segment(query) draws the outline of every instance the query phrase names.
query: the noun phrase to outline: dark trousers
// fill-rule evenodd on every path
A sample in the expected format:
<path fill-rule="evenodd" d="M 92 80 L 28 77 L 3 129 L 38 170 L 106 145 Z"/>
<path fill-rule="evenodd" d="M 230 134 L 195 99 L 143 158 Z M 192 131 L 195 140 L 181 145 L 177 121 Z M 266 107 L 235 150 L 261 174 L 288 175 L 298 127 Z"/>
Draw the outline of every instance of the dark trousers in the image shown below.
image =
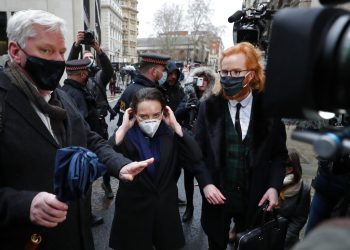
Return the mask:
<path fill-rule="evenodd" d="M 187 200 L 186 206 L 190 208 L 193 208 L 193 204 L 194 186 L 194 175 L 189 171 L 185 169 L 184 170 L 184 183 L 186 198 L 186 202 Z"/>
<path fill-rule="evenodd" d="M 212 206 L 210 210 L 213 209 L 208 216 L 212 217 L 212 221 L 215 218 L 214 224 L 208 224 L 209 228 L 207 231 L 209 250 L 225 250 L 227 247 L 230 228 L 231 222 L 233 218 L 236 232 L 243 232 L 246 228 L 246 210 L 245 201 L 237 199 L 235 194 L 231 192 L 223 192 L 226 199 L 225 205 L 218 207 L 211 205 L 205 204 L 205 206 Z M 203 212 L 201 216 L 206 216 Z M 206 219 L 203 217 L 202 221 Z"/>
<path fill-rule="evenodd" d="M 107 173 L 103 175 L 103 183 L 107 185 L 110 184 L 110 175 Z"/>

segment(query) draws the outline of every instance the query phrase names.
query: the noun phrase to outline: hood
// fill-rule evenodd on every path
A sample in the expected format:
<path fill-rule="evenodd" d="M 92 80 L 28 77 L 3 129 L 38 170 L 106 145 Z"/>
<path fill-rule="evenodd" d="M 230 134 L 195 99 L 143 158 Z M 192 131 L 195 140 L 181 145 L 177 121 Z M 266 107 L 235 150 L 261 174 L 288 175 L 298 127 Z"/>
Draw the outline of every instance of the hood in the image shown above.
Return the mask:
<path fill-rule="evenodd" d="M 176 65 L 175 61 L 169 60 L 167 63 L 167 70 L 168 74 L 173 72 L 176 71 L 177 75 L 177 79 L 179 79 L 181 73 L 180 71 Z"/>
<path fill-rule="evenodd" d="M 194 77 L 204 75 L 209 78 L 208 87 L 202 95 L 200 99 L 200 101 L 206 100 L 212 93 L 212 90 L 217 79 L 217 73 L 212 69 L 208 67 L 197 67 L 190 72 L 190 76 Z"/>

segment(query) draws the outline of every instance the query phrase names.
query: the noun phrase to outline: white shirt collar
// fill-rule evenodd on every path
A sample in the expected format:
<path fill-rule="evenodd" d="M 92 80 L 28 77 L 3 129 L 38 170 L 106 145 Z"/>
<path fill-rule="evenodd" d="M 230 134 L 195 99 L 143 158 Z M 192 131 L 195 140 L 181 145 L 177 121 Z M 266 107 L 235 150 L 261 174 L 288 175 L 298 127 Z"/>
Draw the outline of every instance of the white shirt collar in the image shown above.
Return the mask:
<path fill-rule="evenodd" d="M 252 92 L 250 91 L 249 95 L 244 99 L 241 101 L 240 102 L 242 106 L 242 108 L 245 108 L 247 105 L 252 103 L 253 95 L 252 97 Z M 229 100 L 230 105 L 233 105 L 231 106 L 236 107 L 236 104 L 239 102 L 236 100 Z"/>

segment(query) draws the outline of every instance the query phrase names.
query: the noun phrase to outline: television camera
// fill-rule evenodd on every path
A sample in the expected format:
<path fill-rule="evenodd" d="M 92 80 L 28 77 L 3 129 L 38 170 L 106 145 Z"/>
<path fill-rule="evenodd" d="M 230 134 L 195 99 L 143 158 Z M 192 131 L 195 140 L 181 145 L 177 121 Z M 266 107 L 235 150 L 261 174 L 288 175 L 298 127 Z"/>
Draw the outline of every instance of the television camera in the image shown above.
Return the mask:
<path fill-rule="evenodd" d="M 270 115 L 287 118 L 298 118 L 312 120 L 320 119 L 322 114 L 339 115 L 348 116 L 350 108 L 350 25 L 350 12 L 332 5 L 350 1 L 339 1 L 321 0 L 321 3 L 328 6 L 317 8 L 294 9 L 288 8 L 278 11 L 273 18 L 267 61 L 266 76 L 266 84 L 264 105 L 266 110 Z M 322 158 L 331 159 L 350 153 L 350 126 L 337 127 L 331 126 L 320 131 L 294 131 L 292 138 L 312 144 L 317 154 Z"/>
<path fill-rule="evenodd" d="M 268 46 L 269 28 L 268 21 L 272 19 L 274 11 L 268 9 L 268 3 L 264 2 L 259 4 L 257 8 L 244 8 L 241 10 L 236 11 L 233 15 L 228 18 L 228 23 L 234 23 L 233 28 L 233 39 L 235 43 L 246 41 L 258 46 L 262 50 L 266 51 Z"/>

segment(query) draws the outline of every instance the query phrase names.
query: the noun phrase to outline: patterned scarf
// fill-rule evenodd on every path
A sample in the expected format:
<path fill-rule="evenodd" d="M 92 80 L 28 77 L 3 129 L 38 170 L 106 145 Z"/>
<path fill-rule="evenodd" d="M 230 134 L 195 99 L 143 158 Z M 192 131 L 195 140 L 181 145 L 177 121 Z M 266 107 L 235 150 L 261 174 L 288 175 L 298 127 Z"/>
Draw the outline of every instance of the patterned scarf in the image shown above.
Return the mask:
<path fill-rule="evenodd" d="M 47 114 L 50 118 L 51 126 L 56 137 L 61 145 L 65 145 L 66 141 L 65 129 L 63 121 L 66 119 L 66 111 L 62 107 L 62 105 L 58 98 L 56 93 L 52 92 L 51 96 L 51 100 L 47 103 L 44 98 L 40 96 L 38 91 L 35 87 L 34 83 L 24 70 L 18 65 L 10 60 L 9 56 L 5 62 L 5 67 L 4 71 L 6 75 L 10 78 L 12 83 L 20 89 L 27 97 L 43 114 Z"/>

